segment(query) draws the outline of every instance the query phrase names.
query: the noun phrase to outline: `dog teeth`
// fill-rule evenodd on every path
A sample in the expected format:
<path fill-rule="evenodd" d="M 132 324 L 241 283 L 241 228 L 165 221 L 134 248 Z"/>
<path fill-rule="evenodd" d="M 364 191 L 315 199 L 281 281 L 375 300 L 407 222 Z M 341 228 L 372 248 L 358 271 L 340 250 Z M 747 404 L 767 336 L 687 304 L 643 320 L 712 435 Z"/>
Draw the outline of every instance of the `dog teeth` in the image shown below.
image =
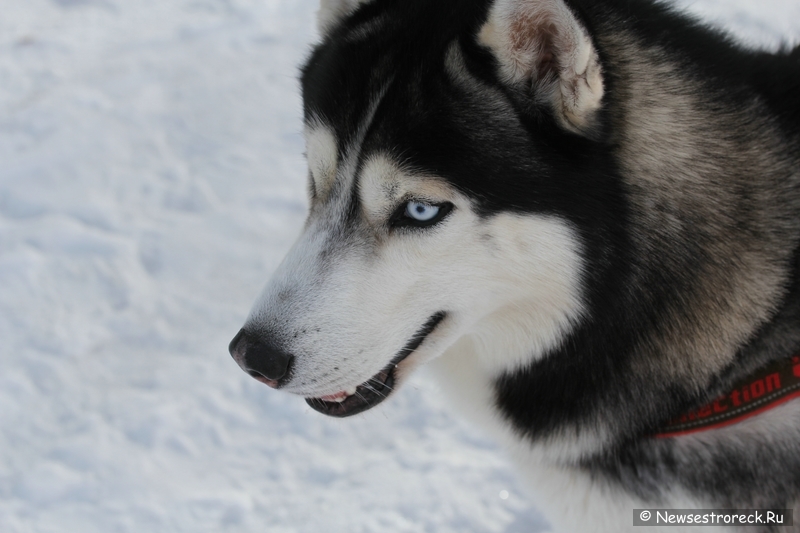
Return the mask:
<path fill-rule="evenodd" d="M 323 396 L 319 397 L 320 400 L 328 402 L 340 403 L 345 400 L 348 396 L 346 392 L 339 392 L 332 395 Z"/>
<path fill-rule="evenodd" d="M 345 390 L 332 395 L 323 396 L 318 399 L 328 402 L 335 403 L 341 403 L 343 402 L 356 393 L 356 388 L 354 387 L 351 389 Z"/>
<path fill-rule="evenodd" d="M 336 401 L 340 403 L 355 395 L 356 393 L 356 387 L 351 388 L 353 389 L 348 389 L 342 392 L 340 398 Z"/>

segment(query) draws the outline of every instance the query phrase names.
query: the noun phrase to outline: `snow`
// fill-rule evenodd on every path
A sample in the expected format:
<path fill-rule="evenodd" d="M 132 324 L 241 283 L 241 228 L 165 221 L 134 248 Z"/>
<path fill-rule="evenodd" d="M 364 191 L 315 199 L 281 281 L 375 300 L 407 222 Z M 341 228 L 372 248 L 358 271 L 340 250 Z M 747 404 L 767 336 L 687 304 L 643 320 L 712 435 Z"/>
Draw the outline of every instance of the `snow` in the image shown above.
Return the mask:
<path fill-rule="evenodd" d="M 227 344 L 241 325 L 254 299 L 300 230 L 307 202 L 296 69 L 314 40 L 314 0 L 5 0 L 0 18 L 0 392 L 0 531 L 5 533 L 94 532 L 437 532 L 547 532 L 547 523 L 529 501 L 500 449 L 452 413 L 434 383 L 423 373 L 380 408 L 348 421 L 329 419 L 311 411 L 302 400 L 270 390 L 240 371 L 227 353 Z M 800 5 L 794 0 L 682 0 L 680 4 L 755 44 L 772 47 L 800 35 Z"/>

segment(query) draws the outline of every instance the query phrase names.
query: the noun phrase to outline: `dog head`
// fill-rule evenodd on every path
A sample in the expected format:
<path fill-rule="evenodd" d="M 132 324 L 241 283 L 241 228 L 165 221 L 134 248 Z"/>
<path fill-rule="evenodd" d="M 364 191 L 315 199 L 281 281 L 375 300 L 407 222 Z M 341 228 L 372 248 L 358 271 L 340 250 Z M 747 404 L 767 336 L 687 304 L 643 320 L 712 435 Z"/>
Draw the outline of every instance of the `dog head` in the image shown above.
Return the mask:
<path fill-rule="evenodd" d="M 526 364 L 559 344 L 580 319 L 584 308 L 584 254 L 580 223 L 589 212 L 606 209 L 602 198 L 590 198 L 578 207 L 569 198 L 592 178 L 592 158 L 587 158 L 599 130 L 603 85 L 599 60 L 586 30 L 562 0 L 497 0 L 492 4 L 455 2 L 323 0 L 318 21 L 323 38 L 302 71 L 310 199 L 310 211 L 302 234 L 262 293 L 229 350 L 242 368 L 261 382 L 305 397 L 313 408 L 332 416 L 350 416 L 377 405 L 418 366 L 440 355 L 466 334 L 486 349 L 479 350 L 487 372 L 494 375 Z"/>

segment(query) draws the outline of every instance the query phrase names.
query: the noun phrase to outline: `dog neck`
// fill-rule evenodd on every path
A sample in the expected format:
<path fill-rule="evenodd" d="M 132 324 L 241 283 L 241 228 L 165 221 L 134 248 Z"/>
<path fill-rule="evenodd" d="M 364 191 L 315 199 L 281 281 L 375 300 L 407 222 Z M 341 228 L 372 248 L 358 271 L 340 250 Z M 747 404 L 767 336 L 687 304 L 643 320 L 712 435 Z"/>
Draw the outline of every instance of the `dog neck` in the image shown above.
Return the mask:
<path fill-rule="evenodd" d="M 790 358 L 772 363 L 744 379 L 737 381 L 731 390 L 702 406 L 688 411 L 672 420 L 662 427 L 654 437 L 659 438 L 677 437 L 729 426 L 777 407 L 795 398 L 800 397 L 800 354 Z"/>
<path fill-rule="evenodd" d="M 781 154 L 795 153 L 791 131 L 782 136 L 754 96 L 732 111 L 707 111 L 715 89 L 686 76 L 678 63 L 636 37 L 636 33 L 607 38 L 600 23 L 596 28 L 601 49 L 608 58 L 606 73 L 626 87 L 625 93 L 608 93 L 608 109 L 615 140 L 608 153 L 624 186 L 625 198 L 619 204 L 624 225 L 592 228 L 612 250 L 600 264 L 588 266 L 587 282 L 588 317 L 557 347 L 523 369 L 512 370 L 495 379 L 496 402 L 503 414 L 530 440 L 558 447 L 570 439 L 588 443 L 580 453 L 587 457 L 619 444 L 648 436 L 686 410 L 704 405 L 762 366 L 800 352 L 800 294 L 796 254 L 800 232 L 796 186 L 800 161 L 792 161 Z M 740 137 L 719 139 L 713 131 L 740 131 Z M 587 233 L 588 246 L 596 236 Z M 586 435 L 609 436 L 593 440 Z"/>

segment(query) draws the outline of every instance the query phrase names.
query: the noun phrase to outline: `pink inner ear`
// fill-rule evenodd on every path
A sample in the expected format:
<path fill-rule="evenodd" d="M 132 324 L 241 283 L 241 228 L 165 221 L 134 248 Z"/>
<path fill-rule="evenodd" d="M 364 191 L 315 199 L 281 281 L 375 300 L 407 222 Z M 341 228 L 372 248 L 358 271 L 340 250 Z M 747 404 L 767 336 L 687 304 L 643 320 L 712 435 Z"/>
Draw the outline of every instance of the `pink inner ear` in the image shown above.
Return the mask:
<path fill-rule="evenodd" d="M 541 80 L 546 78 L 557 69 L 558 65 L 555 42 L 558 31 L 556 25 L 552 19 L 551 14 L 545 11 L 534 14 L 527 14 L 519 13 L 510 26 L 510 43 L 514 54 L 519 62 L 525 66 L 524 70 L 535 76 L 535 80 Z"/>
<path fill-rule="evenodd" d="M 570 10 L 564 0 L 495 0 L 488 20 L 478 36 L 482 43 L 489 47 L 500 61 L 500 74 L 506 81 L 531 90 L 537 102 L 550 105 L 562 126 L 574 132 L 584 134 L 591 130 L 597 111 L 601 106 L 604 91 L 601 67 L 590 36 Z"/>
<path fill-rule="evenodd" d="M 537 68 L 537 79 L 541 80 L 546 78 L 550 74 L 555 72 L 558 67 L 558 57 L 556 56 L 554 43 L 556 30 L 555 26 L 550 25 L 540 29 L 540 38 L 542 42 L 540 49 L 540 53 Z"/>

